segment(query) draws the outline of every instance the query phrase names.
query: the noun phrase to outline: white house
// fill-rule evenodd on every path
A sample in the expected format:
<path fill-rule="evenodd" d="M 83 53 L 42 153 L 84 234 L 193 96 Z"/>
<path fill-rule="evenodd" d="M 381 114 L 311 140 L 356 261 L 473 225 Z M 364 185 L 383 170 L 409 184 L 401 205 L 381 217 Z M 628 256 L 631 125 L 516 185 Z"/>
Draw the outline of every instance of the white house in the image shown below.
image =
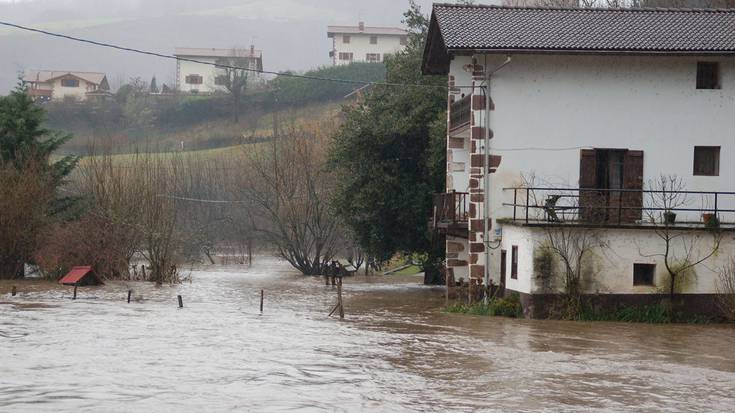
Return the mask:
<path fill-rule="evenodd" d="M 52 100 L 59 101 L 64 100 L 85 101 L 93 99 L 103 99 L 110 96 L 109 85 L 105 74 L 94 72 L 64 71 L 38 70 L 31 70 L 24 73 L 22 83 L 28 88 L 28 92 L 35 100 L 44 102 Z"/>
<path fill-rule="evenodd" d="M 232 48 L 228 49 L 208 48 L 176 48 L 174 55 L 178 58 L 176 70 L 176 89 L 181 92 L 188 93 L 202 93 L 206 94 L 226 91 L 225 87 L 228 69 L 216 67 L 218 65 L 246 68 L 249 82 L 256 83 L 262 82 L 262 73 L 263 67 L 261 50 L 256 50 L 253 45 L 248 49 Z"/>
<path fill-rule="evenodd" d="M 690 305 L 712 308 L 718 271 L 729 260 L 735 241 L 735 165 L 728 162 L 735 150 L 735 10 L 613 9 L 550 9 L 436 4 L 433 9 L 423 64 L 424 74 L 448 75 L 447 194 L 436 195 L 435 226 L 446 233 L 448 278 L 470 280 L 473 285 L 493 283 L 520 294 L 531 316 L 542 314 L 544 302 L 563 291 L 558 259 L 547 272 L 543 265 L 552 233 L 571 228 L 587 228 L 601 242 L 583 262 L 581 289 L 607 303 L 640 302 L 668 290 L 669 278 L 662 255 L 666 245 L 660 234 L 665 231 L 676 236 L 669 259 L 690 262 L 706 257 L 716 243 L 713 227 L 718 227 L 723 236 L 717 253 L 679 279 L 678 292 Z M 674 176 L 681 186 L 659 185 L 661 176 Z M 660 201 L 667 195 L 676 197 L 674 204 Z M 548 273 L 557 273 L 555 281 L 547 279 Z"/>
<path fill-rule="evenodd" d="M 370 27 L 361 22 L 356 26 L 328 26 L 328 38 L 332 39 L 332 50 L 328 53 L 334 65 L 348 64 L 354 62 L 384 62 L 386 55 L 393 54 L 402 49 L 407 43 L 408 32 L 404 29 L 391 27 Z"/>

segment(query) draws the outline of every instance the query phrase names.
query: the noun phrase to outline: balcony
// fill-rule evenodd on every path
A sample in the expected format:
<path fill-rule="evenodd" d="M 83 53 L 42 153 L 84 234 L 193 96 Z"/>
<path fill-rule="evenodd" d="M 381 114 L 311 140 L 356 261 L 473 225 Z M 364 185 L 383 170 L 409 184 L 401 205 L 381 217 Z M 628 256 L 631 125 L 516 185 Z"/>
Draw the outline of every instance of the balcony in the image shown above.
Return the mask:
<path fill-rule="evenodd" d="M 513 202 L 504 202 L 503 207 L 512 208 L 512 215 L 501 219 L 517 223 L 540 226 L 584 225 L 589 226 L 650 228 L 672 227 L 684 229 L 710 228 L 735 229 L 735 192 L 722 192 L 583 188 L 525 187 L 504 188 L 504 199 L 512 198 Z"/>
<path fill-rule="evenodd" d="M 470 126 L 471 120 L 471 95 L 468 95 L 458 101 L 454 102 L 450 105 L 449 124 L 449 132 L 456 132 Z"/>
<path fill-rule="evenodd" d="M 469 194 L 462 192 L 450 192 L 446 193 L 434 194 L 434 208 L 432 222 L 433 228 L 448 235 L 465 238 L 468 238 L 469 202 Z"/>

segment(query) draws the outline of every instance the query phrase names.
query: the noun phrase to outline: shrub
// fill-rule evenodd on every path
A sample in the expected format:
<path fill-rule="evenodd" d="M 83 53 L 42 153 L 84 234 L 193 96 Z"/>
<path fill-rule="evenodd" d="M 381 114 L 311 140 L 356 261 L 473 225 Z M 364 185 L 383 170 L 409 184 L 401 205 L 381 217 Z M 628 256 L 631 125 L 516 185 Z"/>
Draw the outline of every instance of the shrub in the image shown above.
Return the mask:
<path fill-rule="evenodd" d="M 520 301 L 520 296 L 516 293 L 514 293 L 505 298 L 493 298 L 488 304 L 480 303 L 470 305 L 460 304 L 456 303 L 445 308 L 445 311 L 449 313 L 455 313 L 486 316 L 501 316 L 515 318 L 523 318 L 523 310 Z"/>

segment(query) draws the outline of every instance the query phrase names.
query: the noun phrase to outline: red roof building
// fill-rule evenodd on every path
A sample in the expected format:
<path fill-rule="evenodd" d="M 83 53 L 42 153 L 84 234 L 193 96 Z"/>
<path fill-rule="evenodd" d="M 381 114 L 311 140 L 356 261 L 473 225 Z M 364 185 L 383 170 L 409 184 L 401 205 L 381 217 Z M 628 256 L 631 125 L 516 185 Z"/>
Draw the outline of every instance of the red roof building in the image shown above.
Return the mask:
<path fill-rule="evenodd" d="M 78 266 L 72 268 L 72 270 L 59 281 L 60 284 L 67 285 L 77 285 L 81 286 L 98 285 L 104 284 L 94 271 L 91 266 Z"/>

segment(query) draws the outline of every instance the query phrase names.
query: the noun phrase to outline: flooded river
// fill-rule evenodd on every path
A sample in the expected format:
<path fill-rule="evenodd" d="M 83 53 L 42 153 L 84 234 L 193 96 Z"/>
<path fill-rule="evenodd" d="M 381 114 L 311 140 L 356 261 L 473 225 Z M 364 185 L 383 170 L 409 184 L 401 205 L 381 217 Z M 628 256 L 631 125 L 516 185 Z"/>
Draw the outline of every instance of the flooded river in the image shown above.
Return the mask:
<path fill-rule="evenodd" d="M 126 304 L 127 286 L 122 284 L 79 290 L 79 300 L 72 301 L 69 287 L 44 289 L 22 284 L 18 296 L 0 295 L 0 412 L 88 412 L 319 411 L 334 412 L 377 411 L 682 411 L 735 411 L 735 329 L 728 326 L 665 326 L 537 321 L 473 317 L 441 313 L 443 290 L 421 286 L 417 277 L 360 277 L 344 281 L 346 321 L 326 318 L 337 294 L 320 280 L 297 276 L 284 264 L 263 257 L 251 267 L 214 267 L 192 272 L 193 283 L 158 289 L 148 284 L 134 284 L 134 302 Z M 265 312 L 259 314 L 260 289 L 265 289 Z M 185 308 L 178 309 L 176 295 L 182 294 Z"/>

